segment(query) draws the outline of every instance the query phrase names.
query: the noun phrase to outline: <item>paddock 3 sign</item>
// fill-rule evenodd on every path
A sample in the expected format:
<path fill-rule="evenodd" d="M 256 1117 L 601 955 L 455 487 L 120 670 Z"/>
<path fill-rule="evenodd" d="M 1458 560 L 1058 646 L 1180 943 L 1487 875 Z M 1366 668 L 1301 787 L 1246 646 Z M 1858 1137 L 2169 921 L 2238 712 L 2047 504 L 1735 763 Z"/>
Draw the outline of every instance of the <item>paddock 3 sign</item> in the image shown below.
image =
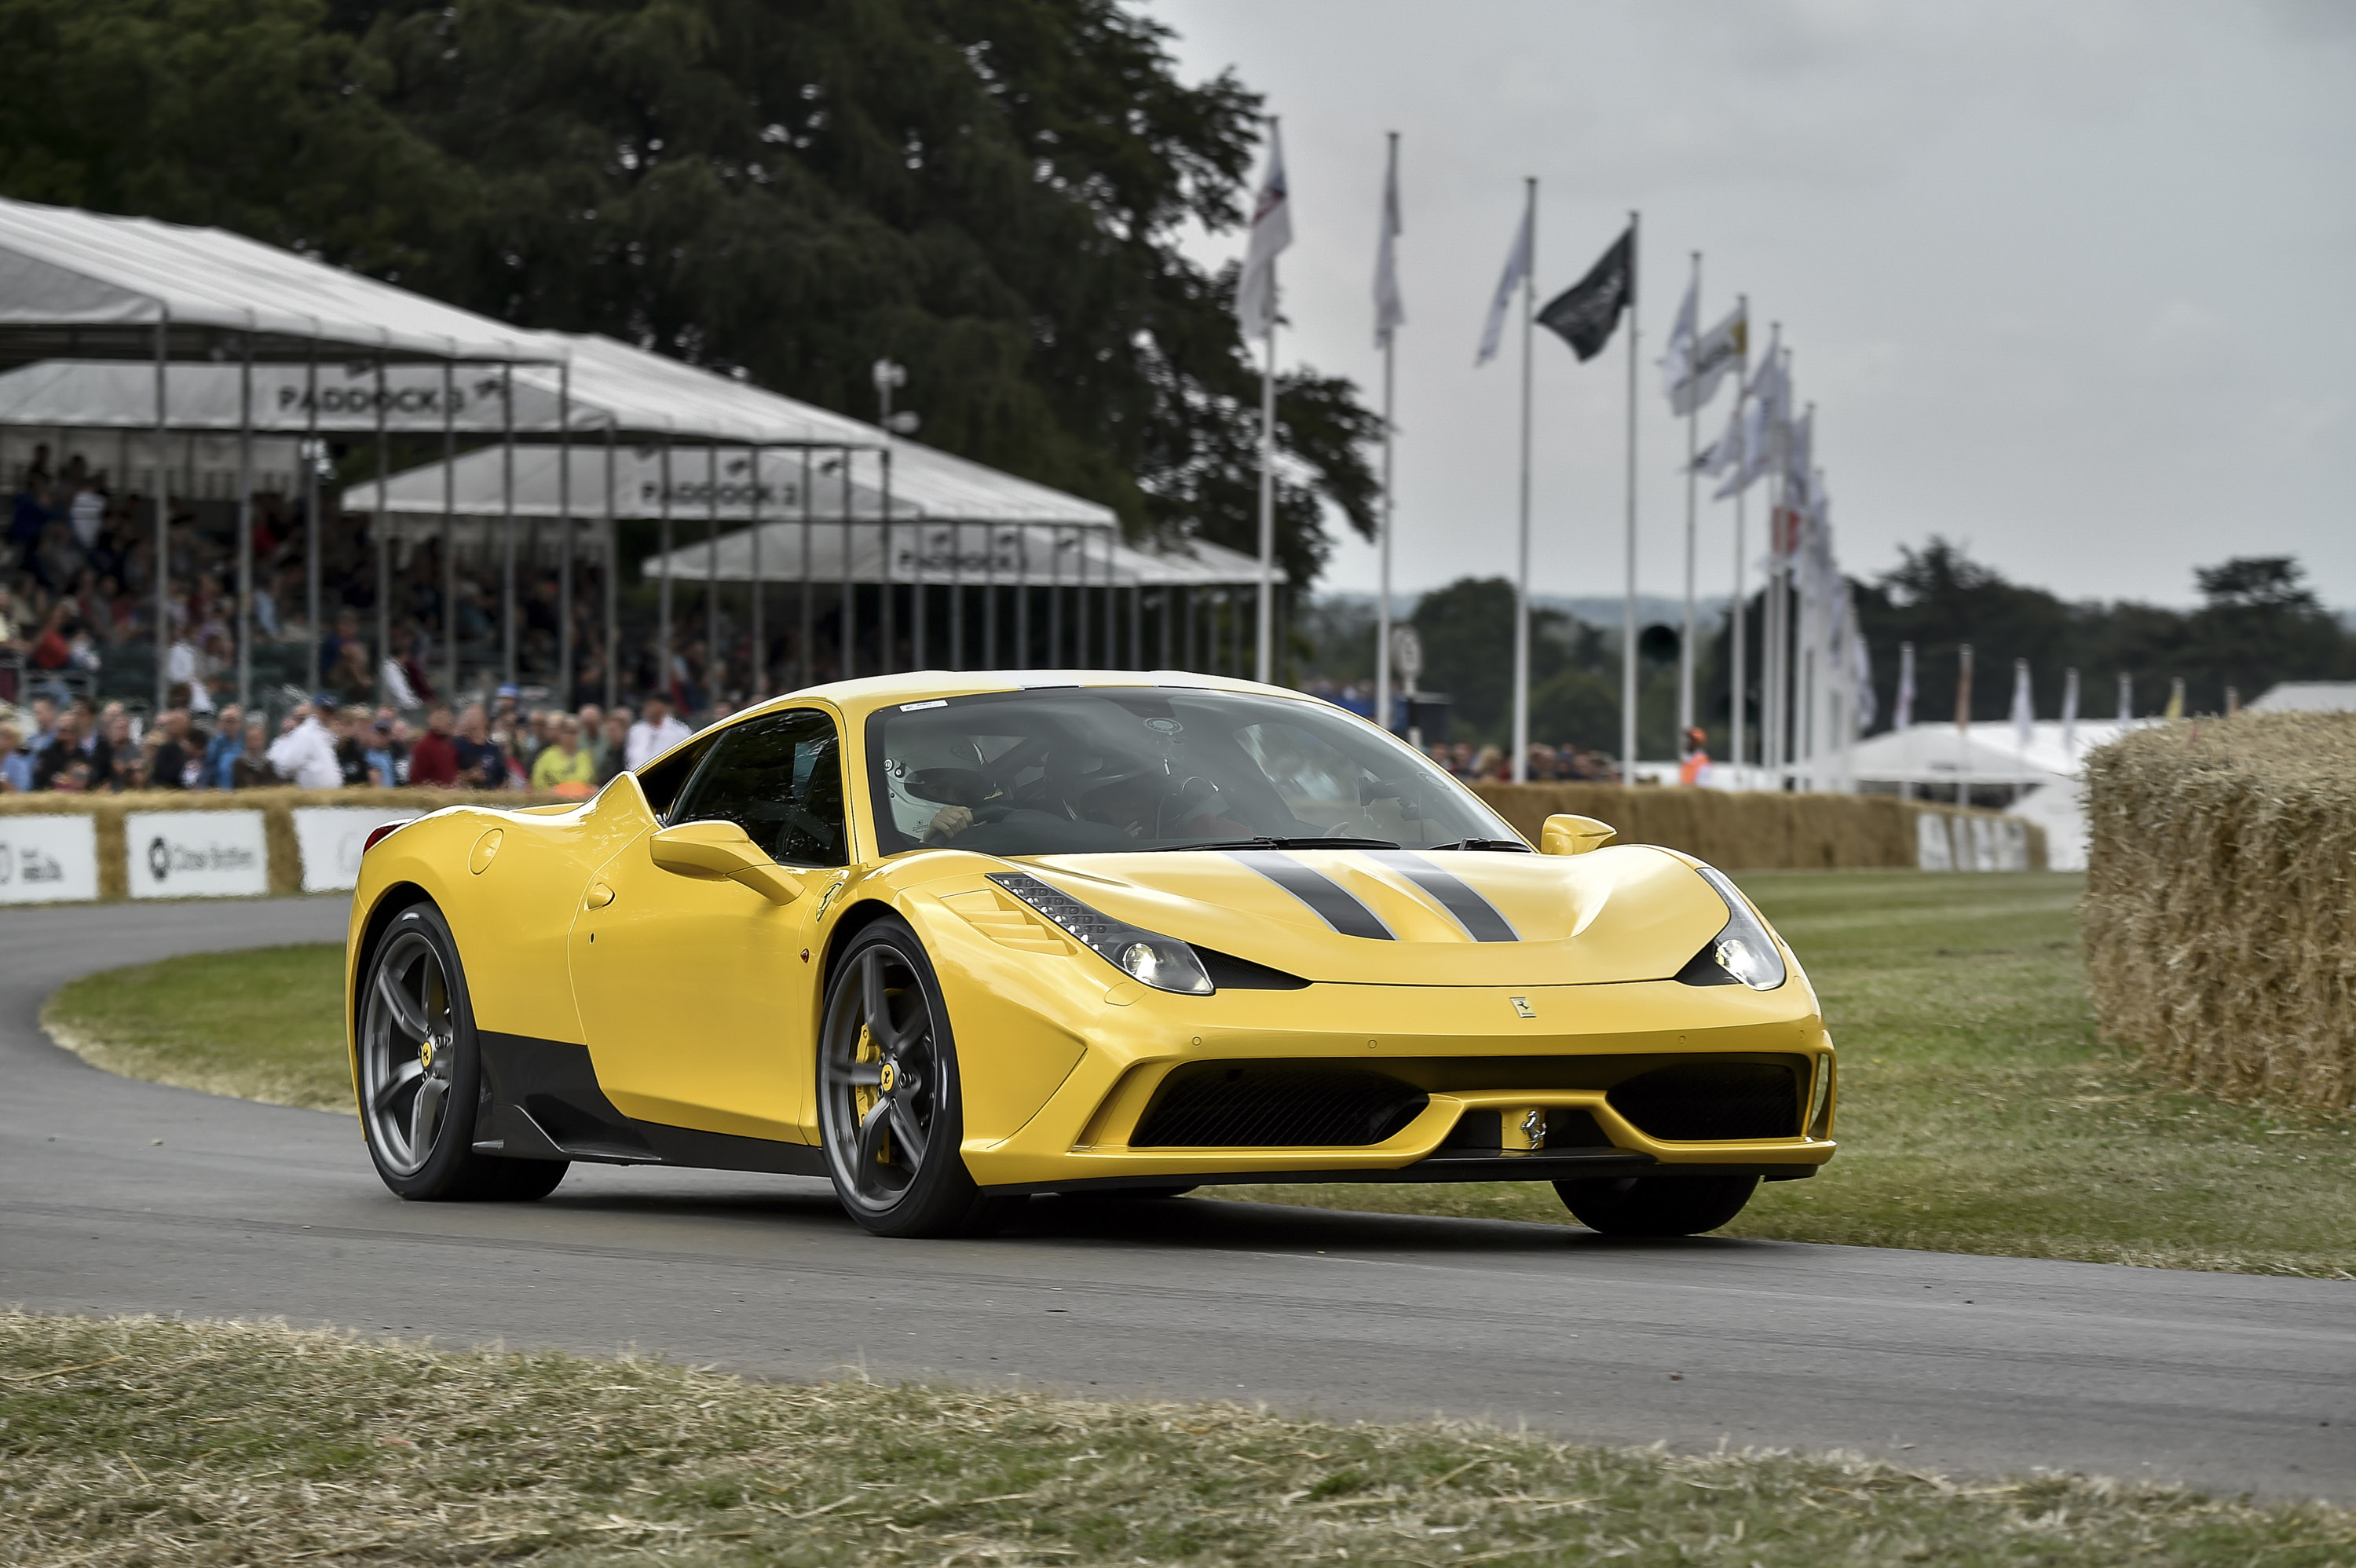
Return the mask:
<path fill-rule="evenodd" d="M 0 905 L 92 901 L 99 896 L 98 859 L 94 818 L 84 815 L 0 816 Z"/>
<path fill-rule="evenodd" d="M 269 891 L 268 849 L 264 815 L 260 811 L 133 812 L 124 817 L 129 891 L 135 898 L 227 897 L 264 895 Z"/>

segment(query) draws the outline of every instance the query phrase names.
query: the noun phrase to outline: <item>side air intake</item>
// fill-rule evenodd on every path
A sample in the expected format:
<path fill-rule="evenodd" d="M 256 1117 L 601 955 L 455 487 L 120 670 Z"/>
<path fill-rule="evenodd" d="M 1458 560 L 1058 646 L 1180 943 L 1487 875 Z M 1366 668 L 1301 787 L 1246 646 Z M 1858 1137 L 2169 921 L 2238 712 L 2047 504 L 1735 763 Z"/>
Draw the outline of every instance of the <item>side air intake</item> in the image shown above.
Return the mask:
<path fill-rule="evenodd" d="M 1796 1078 L 1790 1068 L 1767 1062 L 1682 1063 L 1660 1068 L 1624 1081 L 1608 1091 L 1611 1106 L 1649 1136 L 1665 1141 L 1711 1141 L 1794 1137 L 1800 1135 L 1800 1102 Z"/>
<path fill-rule="evenodd" d="M 1131 1147 L 1363 1147 L 1383 1142 L 1408 1125 L 1430 1103 L 1424 1092 L 1384 1074 L 1356 1070 L 1208 1063 L 1179 1070 L 1166 1082 L 1130 1138 Z"/>

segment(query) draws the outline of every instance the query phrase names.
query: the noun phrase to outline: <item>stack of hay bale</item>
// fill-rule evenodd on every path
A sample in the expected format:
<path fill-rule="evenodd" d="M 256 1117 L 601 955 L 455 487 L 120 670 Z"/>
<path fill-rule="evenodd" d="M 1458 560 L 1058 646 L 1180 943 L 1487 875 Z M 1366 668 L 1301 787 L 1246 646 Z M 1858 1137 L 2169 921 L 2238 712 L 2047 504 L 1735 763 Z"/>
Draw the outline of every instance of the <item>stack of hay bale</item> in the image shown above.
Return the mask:
<path fill-rule="evenodd" d="M 2083 943 L 2091 987 L 2103 1031 L 2142 1048 L 2172 1080 L 2231 1097 L 2275 1099 L 2334 1111 L 2356 1103 L 2356 715 L 2279 713 L 2175 723 L 2132 732 L 2087 760 L 2090 845 Z"/>

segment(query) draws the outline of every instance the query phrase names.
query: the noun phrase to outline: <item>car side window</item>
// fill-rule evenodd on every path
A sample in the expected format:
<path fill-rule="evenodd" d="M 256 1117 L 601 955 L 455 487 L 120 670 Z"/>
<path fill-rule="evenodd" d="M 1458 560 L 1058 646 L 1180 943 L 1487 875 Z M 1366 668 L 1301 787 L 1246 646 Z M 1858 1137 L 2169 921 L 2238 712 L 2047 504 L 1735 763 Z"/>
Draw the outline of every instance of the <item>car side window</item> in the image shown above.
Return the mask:
<path fill-rule="evenodd" d="M 831 718 L 817 710 L 792 710 L 740 722 L 721 733 L 705 765 L 696 773 L 668 817 L 669 823 L 722 820 L 736 823 L 776 863 L 804 866 L 839 866 L 848 861 L 840 738 Z"/>
<path fill-rule="evenodd" d="M 659 818 L 667 817 L 679 795 L 712 748 L 716 736 L 709 731 L 677 748 L 664 757 L 637 771 L 639 785 L 652 811 Z"/>

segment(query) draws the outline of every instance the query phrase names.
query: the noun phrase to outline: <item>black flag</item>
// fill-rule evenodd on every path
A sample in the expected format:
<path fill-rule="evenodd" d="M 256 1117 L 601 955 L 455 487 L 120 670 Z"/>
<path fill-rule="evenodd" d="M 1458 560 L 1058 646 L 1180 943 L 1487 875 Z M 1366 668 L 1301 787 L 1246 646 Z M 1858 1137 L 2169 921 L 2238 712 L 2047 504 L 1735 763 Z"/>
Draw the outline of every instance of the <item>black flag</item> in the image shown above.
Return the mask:
<path fill-rule="evenodd" d="M 1547 304 L 1536 319 L 1566 340 L 1580 362 L 1593 358 L 1607 346 L 1621 315 L 1633 302 L 1635 235 L 1633 224 L 1604 253 L 1584 278 Z"/>

